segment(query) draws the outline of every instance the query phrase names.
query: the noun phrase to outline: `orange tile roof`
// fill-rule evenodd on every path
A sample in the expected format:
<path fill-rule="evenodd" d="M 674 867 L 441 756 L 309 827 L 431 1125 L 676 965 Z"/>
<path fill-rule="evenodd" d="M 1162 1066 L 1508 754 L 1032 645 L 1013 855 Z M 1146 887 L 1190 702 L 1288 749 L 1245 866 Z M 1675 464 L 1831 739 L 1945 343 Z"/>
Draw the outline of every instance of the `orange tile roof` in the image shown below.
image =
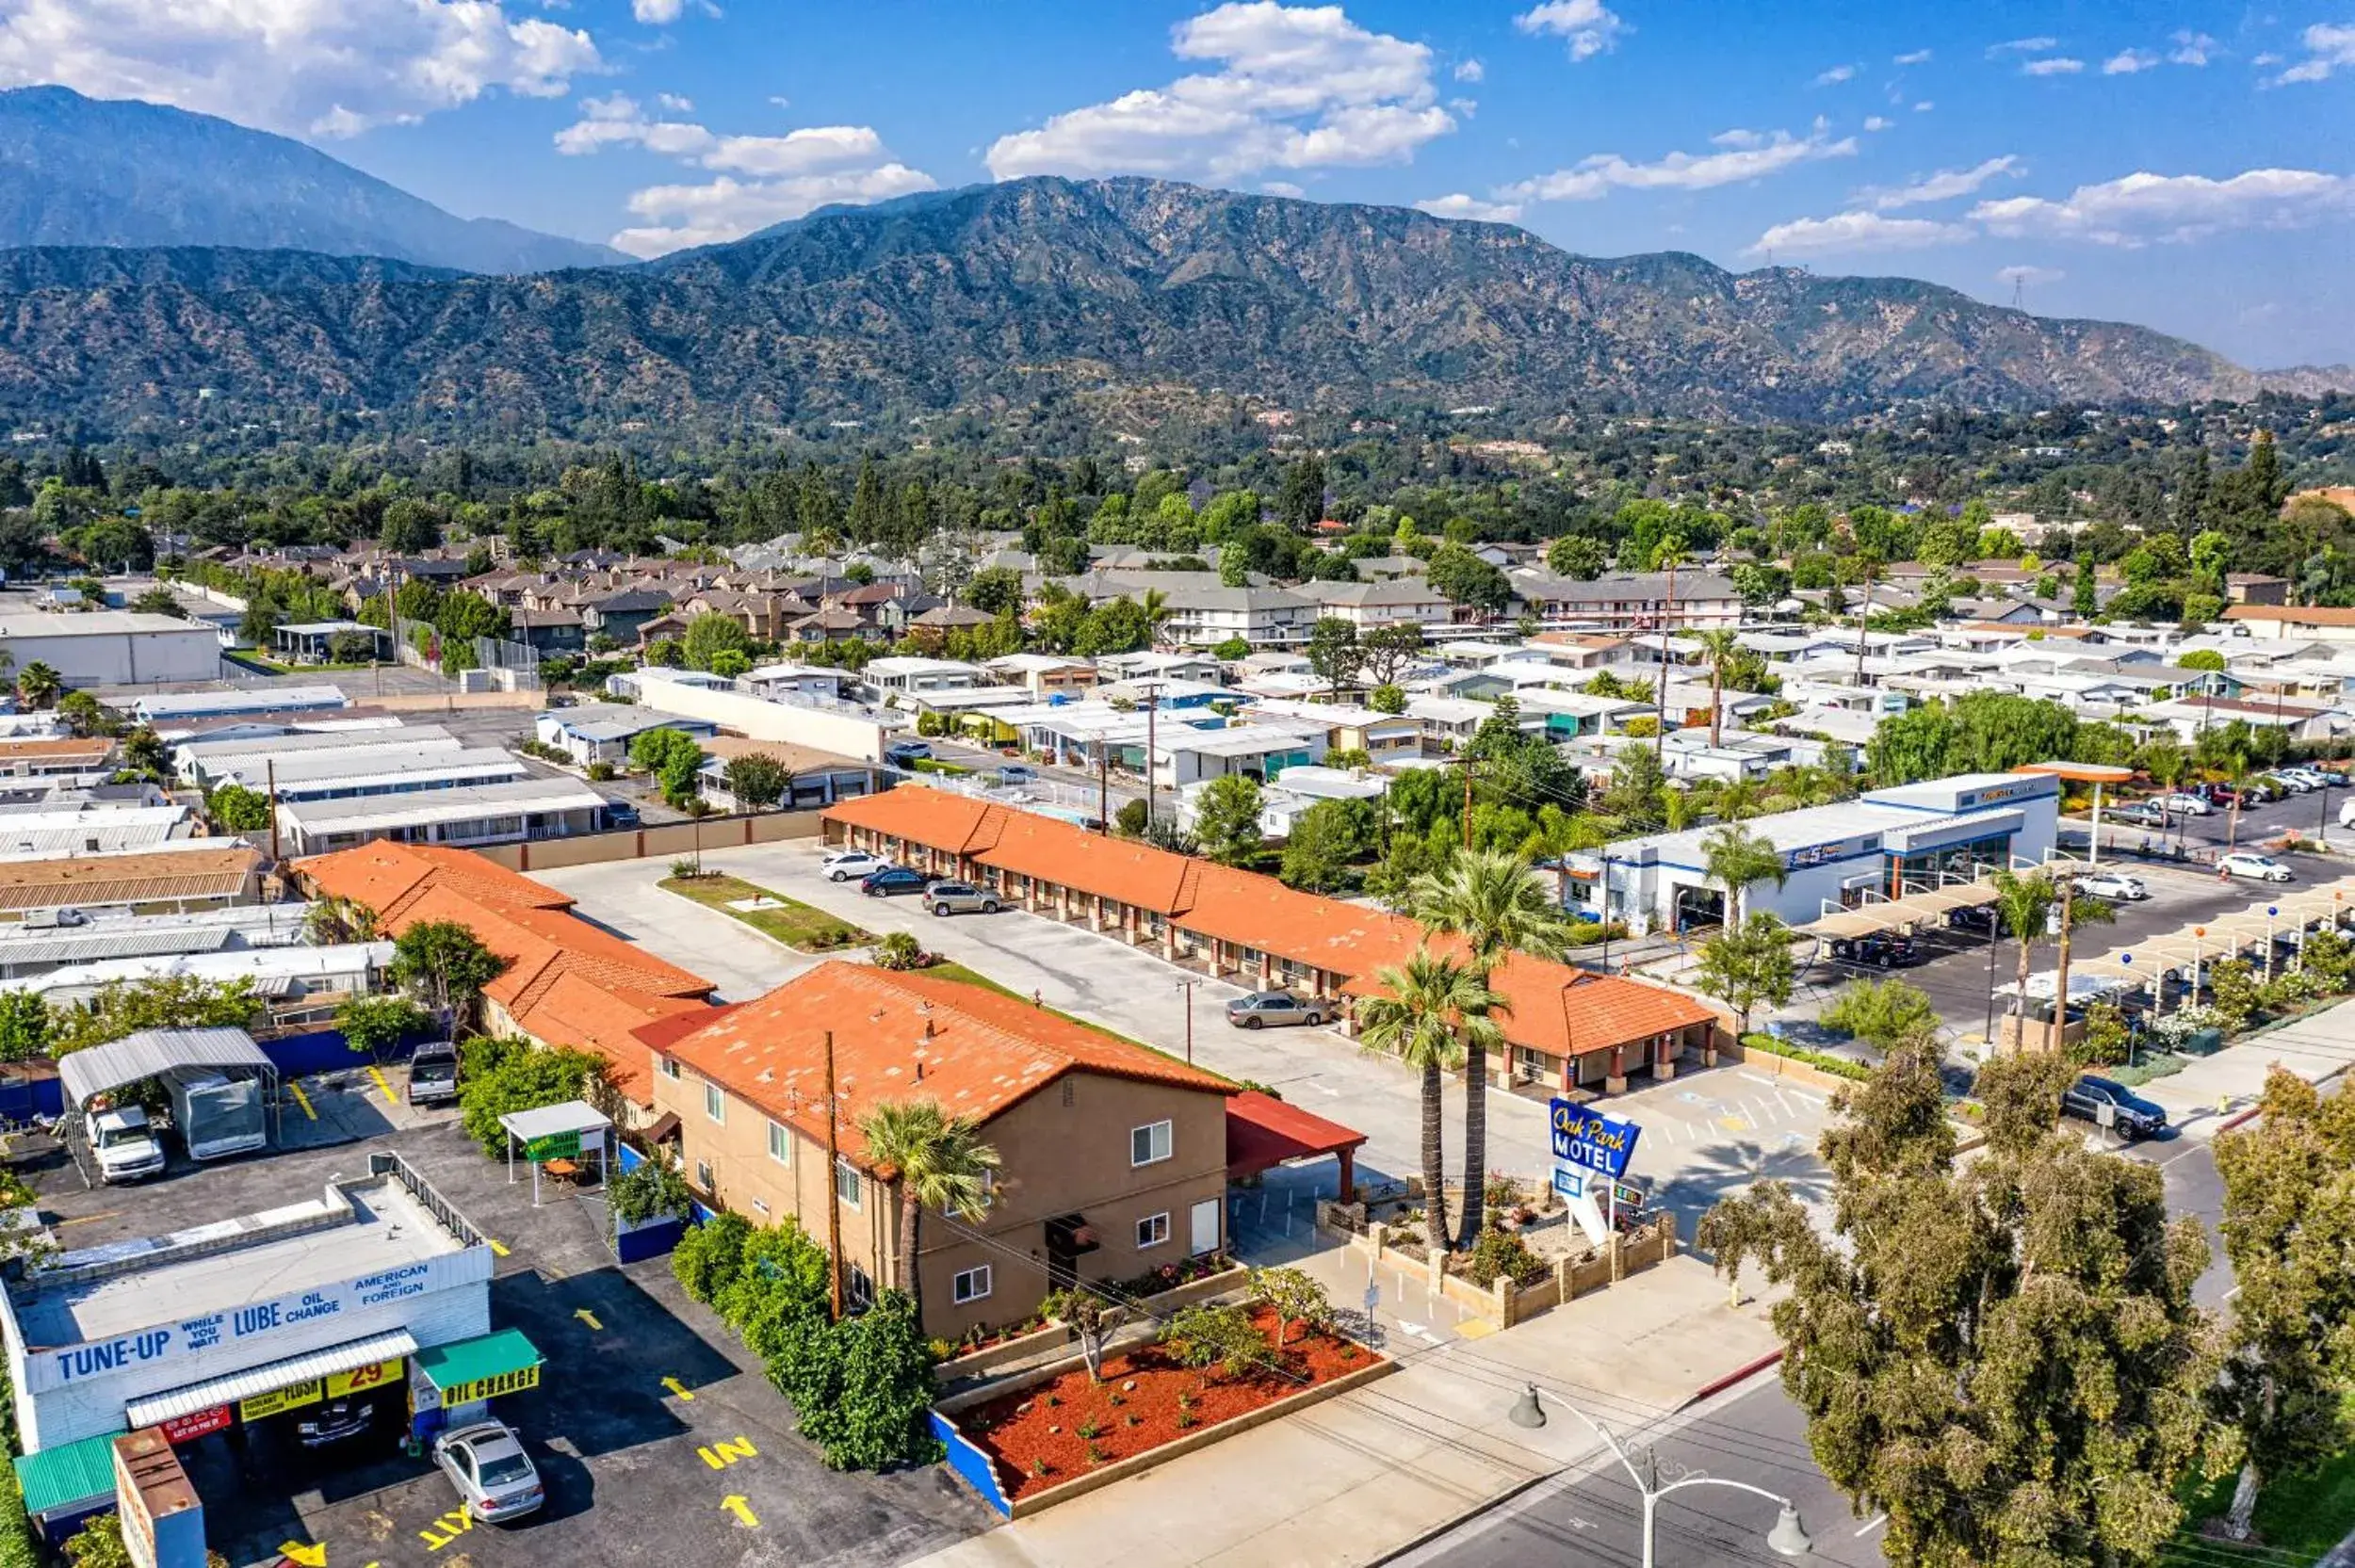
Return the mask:
<path fill-rule="evenodd" d="M 639 1105 L 651 1105 L 652 1061 L 650 1050 L 636 1031 L 650 1025 L 684 1018 L 691 1025 L 701 1021 L 695 1016 L 714 1010 L 698 999 L 655 995 L 623 987 L 606 989 L 574 973 L 559 974 L 530 1015 L 532 1036 L 549 1045 L 586 1050 L 606 1059 L 609 1083 L 625 1097 Z"/>
<path fill-rule="evenodd" d="M 459 887 L 480 902 L 532 908 L 568 909 L 575 900 L 552 888 L 466 851 L 379 840 L 339 851 L 295 861 L 293 872 L 323 896 L 342 897 L 371 909 L 386 923 L 398 920 L 407 901 L 430 886 Z"/>
<path fill-rule="evenodd" d="M 1003 808 L 941 790 L 913 787 L 849 800 L 826 808 L 826 817 L 899 836 L 960 854 L 970 854 L 992 846 L 1004 818 L 1011 815 Z"/>
<path fill-rule="evenodd" d="M 58 737 L 0 740 L 0 761 L 83 756 L 103 760 L 112 752 L 114 743 L 104 737 Z"/>
<path fill-rule="evenodd" d="M 1222 1079 L 1014 998 L 964 982 L 830 960 L 666 1044 L 665 1053 L 771 1117 L 824 1138 L 825 1032 L 834 1032 L 838 1143 L 845 1156 L 864 1161 L 857 1120 L 880 1102 L 930 1097 L 947 1112 L 986 1122 L 1065 1074 L 1079 1070 L 1222 1094 L 1228 1089 Z"/>

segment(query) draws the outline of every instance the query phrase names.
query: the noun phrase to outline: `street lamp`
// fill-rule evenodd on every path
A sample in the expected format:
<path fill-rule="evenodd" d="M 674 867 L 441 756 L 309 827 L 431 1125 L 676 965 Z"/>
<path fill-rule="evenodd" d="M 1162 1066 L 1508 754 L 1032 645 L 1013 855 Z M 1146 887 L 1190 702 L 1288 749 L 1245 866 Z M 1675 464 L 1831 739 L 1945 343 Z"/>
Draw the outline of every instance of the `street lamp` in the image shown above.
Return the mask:
<path fill-rule="evenodd" d="M 1777 1521 L 1764 1537 L 1767 1546 L 1780 1557 L 1796 1558 L 1810 1554 L 1812 1544 L 1792 1498 L 1739 1480 L 1695 1475 L 1658 1488 L 1649 1485 L 1614 1435 L 1601 1423 L 1567 1400 L 1562 1405 L 1603 1440 L 1635 1484 L 1643 1500 L 1640 1568 L 1655 1568 L 1656 1513 L 1660 1500 L 1685 1487 L 1710 1485 L 1742 1491 L 1778 1503 L 1779 1511 Z M 1507 1414 L 1512 1424 L 1532 1430 L 1545 1427 L 1548 1417 L 1536 1385 L 1528 1383 Z"/>

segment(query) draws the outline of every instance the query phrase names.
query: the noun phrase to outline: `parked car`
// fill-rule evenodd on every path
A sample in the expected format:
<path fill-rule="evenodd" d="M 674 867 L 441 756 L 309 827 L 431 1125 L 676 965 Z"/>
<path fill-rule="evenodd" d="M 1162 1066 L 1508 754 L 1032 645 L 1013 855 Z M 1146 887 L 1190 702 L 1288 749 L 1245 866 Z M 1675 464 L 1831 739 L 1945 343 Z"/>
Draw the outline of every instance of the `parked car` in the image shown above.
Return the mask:
<path fill-rule="evenodd" d="M 923 901 L 935 916 L 965 913 L 996 913 L 1002 907 L 997 896 L 967 882 L 943 880 L 931 882 L 923 891 Z"/>
<path fill-rule="evenodd" d="M 2276 789 L 2277 793 L 2303 795 L 2320 787 L 2319 782 L 2294 770 L 2279 770 L 2262 776 L 2257 782 Z"/>
<path fill-rule="evenodd" d="M 1254 993 L 1229 1001 L 1226 1007 L 1227 1020 L 1232 1026 L 1254 1029 L 1271 1026 L 1298 1025 L 1320 1026 L 1331 1015 L 1330 1010 L 1319 1001 L 1303 999 L 1288 992 L 1278 990 Z"/>
<path fill-rule="evenodd" d="M 499 1523 L 538 1511 L 545 1499 L 542 1479 L 514 1430 L 498 1420 L 488 1420 L 447 1431 L 433 1441 L 432 1461 L 451 1479 L 464 1511 L 482 1523 Z"/>
<path fill-rule="evenodd" d="M 607 826 L 614 830 L 630 830 L 638 828 L 642 821 L 638 807 L 625 800 L 608 798 L 604 801 L 603 811 Z"/>
<path fill-rule="evenodd" d="M 2163 813 L 2170 816 L 2179 815 L 2202 816 L 2214 815 L 2216 808 L 2209 800 L 2199 795 L 2176 792 L 2156 797 L 2152 803 Z"/>
<path fill-rule="evenodd" d="M 2343 827 L 2355 827 L 2355 798 L 2343 803 L 2338 818 L 2339 825 Z"/>
<path fill-rule="evenodd" d="M 2120 806 L 2104 814 L 2106 821 L 2115 824 L 2141 826 L 2166 826 L 2168 820 L 2168 814 L 2152 802 L 2135 802 Z"/>
<path fill-rule="evenodd" d="M 1998 923 L 1998 917 L 1994 904 L 1957 907 L 1947 912 L 1946 924 L 1949 929 L 1981 934 L 1988 934 L 1994 931 Z"/>
<path fill-rule="evenodd" d="M 2139 901 L 2149 897 L 2147 885 L 2138 878 L 2116 871 L 2097 871 L 2077 877 L 2074 881 L 2074 891 L 2079 895 L 2118 901 Z"/>
<path fill-rule="evenodd" d="M 829 853 L 820 862 L 820 872 L 831 881 L 838 883 L 856 878 L 862 879 L 874 872 L 888 868 L 893 863 L 883 857 L 865 850 L 845 849 Z"/>
<path fill-rule="evenodd" d="M 997 777 L 1000 785 L 1019 785 L 1036 783 L 1040 777 L 1037 770 L 1031 766 L 1020 764 L 1008 764 L 998 767 Z"/>
<path fill-rule="evenodd" d="M 100 1111 L 91 1118 L 89 1130 L 91 1147 L 103 1186 L 139 1180 L 162 1172 L 168 1163 L 164 1149 L 143 1107 L 134 1104 Z"/>
<path fill-rule="evenodd" d="M 305 1448 L 322 1447 L 361 1435 L 372 1426 L 376 1413 L 374 1402 L 367 1399 L 343 1397 L 307 1410 L 296 1425 L 297 1442 Z"/>
<path fill-rule="evenodd" d="M 412 1106 L 454 1103 L 459 1095 L 460 1052 L 451 1042 L 435 1041 L 420 1044 L 411 1058 L 407 1092 L 408 1101 Z"/>
<path fill-rule="evenodd" d="M 921 741 L 901 741 L 892 743 L 885 748 L 884 760 L 888 766 L 904 769 L 911 768 L 916 762 L 931 760 L 933 754 L 928 744 Z"/>
<path fill-rule="evenodd" d="M 2294 880 L 2294 874 L 2288 866 L 2269 856 L 2250 851 L 2237 851 L 2221 856 L 2217 863 L 2219 871 L 2229 877 L 2259 880 L 2270 882 L 2287 882 Z"/>
<path fill-rule="evenodd" d="M 867 874 L 860 881 L 860 892 L 870 897 L 885 897 L 906 893 L 923 893 L 928 882 L 924 875 L 911 868 L 894 865 L 888 865 Z"/>
<path fill-rule="evenodd" d="M 2103 1106 L 2113 1107 L 2115 1130 L 2131 1139 L 2154 1137 L 2166 1131 L 2168 1121 L 2164 1107 L 2140 1097 L 2113 1080 L 2089 1075 L 2081 1077 L 2064 1092 L 2063 1112 L 2099 1122 Z"/>
<path fill-rule="evenodd" d="M 1839 961 L 1886 969 L 1911 964 L 1919 961 L 1919 951 L 1910 937 L 1887 932 L 1856 937 L 1836 937 L 1830 943 L 1831 957 Z"/>

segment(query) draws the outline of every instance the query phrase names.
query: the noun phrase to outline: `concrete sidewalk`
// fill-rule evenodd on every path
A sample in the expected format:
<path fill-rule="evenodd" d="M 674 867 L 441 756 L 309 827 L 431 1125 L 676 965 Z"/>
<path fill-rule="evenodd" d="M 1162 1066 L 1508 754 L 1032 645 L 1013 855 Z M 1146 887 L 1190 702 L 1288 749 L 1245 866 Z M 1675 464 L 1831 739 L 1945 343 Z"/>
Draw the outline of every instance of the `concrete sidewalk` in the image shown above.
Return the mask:
<path fill-rule="evenodd" d="M 1166 1568 L 1198 1564 L 1340 1568 L 1376 1561 L 1534 1482 L 1600 1452 L 1600 1440 L 1560 1407 L 1573 1401 L 1624 1436 L 1669 1415 L 1704 1388 L 1778 1348 L 1761 1302 L 1730 1307 L 1726 1286 L 1698 1260 L 1684 1256 L 1498 1335 L 1423 1348 L 1391 1342 L 1403 1371 L 1289 1418 L 1236 1435 L 1147 1473 L 917 1560 L 926 1568 Z M 1534 1432 L 1511 1426 L 1506 1414 L 1524 1384 L 1537 1382 L 1555 1417 Z"/>
<path fill-rule="evenodd" d="M 2255 1035 L 2204 1058 L 2194 1059 L 2181 1073 L 2152 1081 L 2136 1091 L 2168 1109 L 2170 1123 L 2191 1139 L 2212 1138 L 2231 1117 L 2257 1103 L 2269 1069 L 2276 1064 L 2310 1082 L 2319 1082 L 2347 1069 L 2355 1058 L 2355 1002 L 2347 1002 L 2291 1024 Z"/>

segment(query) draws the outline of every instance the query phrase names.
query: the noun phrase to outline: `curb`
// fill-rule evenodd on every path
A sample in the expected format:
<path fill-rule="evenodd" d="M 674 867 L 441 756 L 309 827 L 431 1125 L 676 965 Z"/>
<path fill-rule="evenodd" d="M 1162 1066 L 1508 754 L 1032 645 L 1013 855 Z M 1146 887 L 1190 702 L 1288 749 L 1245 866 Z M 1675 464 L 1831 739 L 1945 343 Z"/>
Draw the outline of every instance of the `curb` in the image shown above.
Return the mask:
<path fill-rule="evenodd" d="M 1426 1529 L 1408 1540 L 1368 1560 L 1369 1568 L 1393 1563 L 1507 1505 L 1541 1484 L 1566 1474 L 1568 1466 L 1561 1466 L 1526 1476 L 1482 1501 Z"/>
<path fill-rule="evenodd" d="M 1784 1350 L 1778 1350 L 1706 1384 L 1686 1398 L 1678 1408 L 1685 1409 L 1742 1382 L 1780 1363 L 1784 1357 Z"/>

